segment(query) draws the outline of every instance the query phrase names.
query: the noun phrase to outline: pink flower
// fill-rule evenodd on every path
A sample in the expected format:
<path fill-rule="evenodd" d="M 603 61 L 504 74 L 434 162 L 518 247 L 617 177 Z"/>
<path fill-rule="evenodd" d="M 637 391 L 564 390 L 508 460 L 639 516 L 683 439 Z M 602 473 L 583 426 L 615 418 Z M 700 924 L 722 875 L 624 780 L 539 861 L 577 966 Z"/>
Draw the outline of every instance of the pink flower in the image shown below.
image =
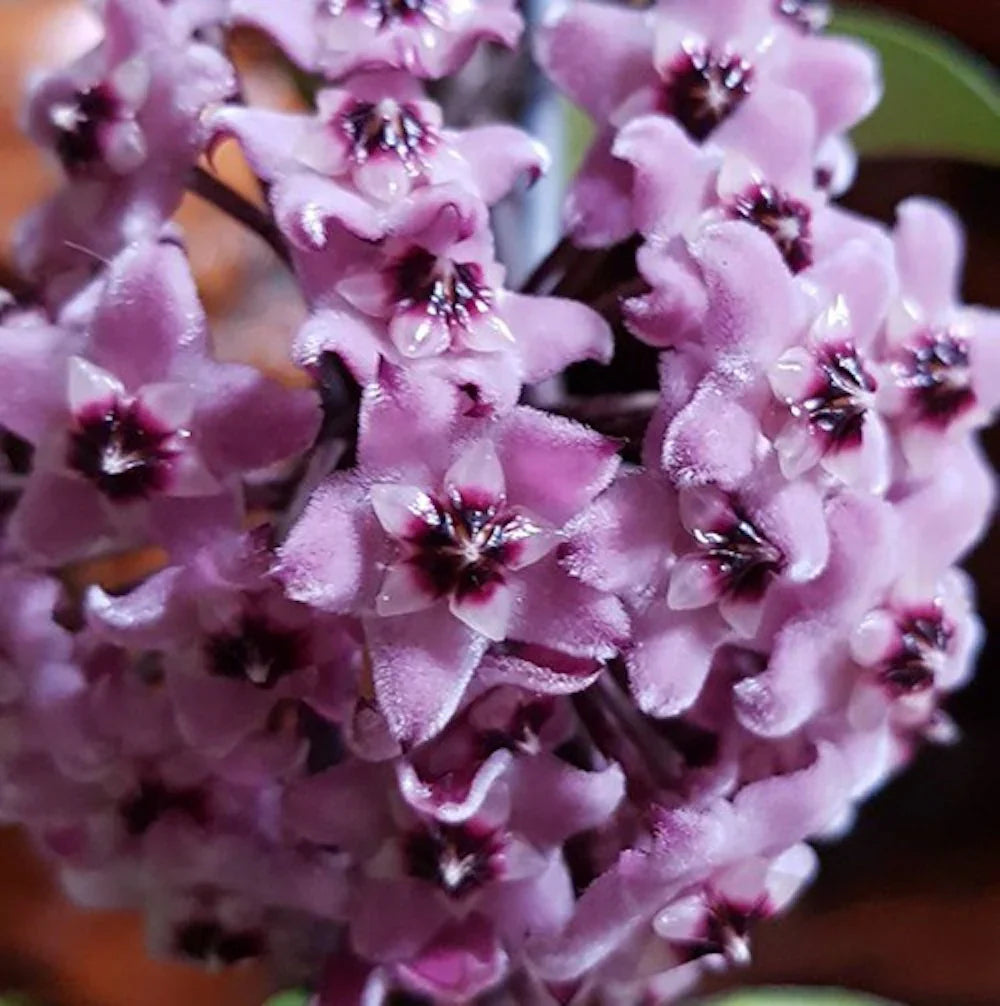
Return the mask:
<path fill-rule="evenodd" d="M 555 544 L 571 520 L 610 482 L 616 468 L 615 445 L 580 426 L 521 407 L 497 421 L 463 417 L 460 393 L 384 371 L 381 386 L 373 388 L 362 412 L 359 472 L 333 478 L 319 489 L 279 554 L 279 573 L 291 597 L 331 610 L 362 612 L 380 707 L 397 737 L 421 738 L 440 730 L 456 707 L 490 642 L 509 639 L 585 658 L 611 656 L 626 625 L 617 601 L 575 580 L 561 567 Z M 551 687 L 562 690 L 582 687 L 578 674 L 562 679 L 554 675 Z M 420 447 L 418 455 L 404 449 L 395 431 L 406 430 Z M 430 392 L 441 404 L 433 415 L 422 406 Z M 420 677 L 413 674 L 414 660 L 423 668 Z"/>
<path fill-rule="evenodd" d="M 900 295 L 887 324 L 882 389 L 883 406 L 891 415 L 909 464 L 923 474 L 948 440 L 988 422 L 1000 399 L 1000 359 L 996 356 L 997 332 L 994 314 L 959 303 L 957 288 L 963 238 L 953 218 L 943 209 L 923 200 L 910 200 L 899 206 L 895 242 L 896 259 L 900 274 Z"/>
<path fill-rule="evenodd" d="M 628 236 L 631 172 L 609 155 L 614 133 L 635 117 L 651 112 L 673 118 L 694 142 L 748 154 L 763 149 L 798 151 L 796 156 L 815 159 L 823 142 L 850 127 L 873 108 L 880 89 L 871 55 L 855 44 L 790 30 L 789 14 L 767 0 L 710 3 L 685 1 L 647 12 L 621 10 L 595 3 L 577 3 L 557 15 L 544 29 L 537 48 L 541 63 L 557 85 L 594 118 L 601 130 L 571 191 L 566 212 L 568 226 L 577 241 L 587 246 L 613 243 Z M 786 107 L 800 104 L 811 113 L 812 126 L 798 136 L 782 122 Z"/>
<path fill-rule="evenodd" d="M 21 549 L 53 561 L 78 556 L 107 541 L 158 541 L 176 549 L 190 548 L 219 525 L 233 526 L 240 504 L 240 475 L 281 461 L 308 446 L 320 421 L 313 393 L 285 390 L 247 366 L 214 363 L 207 355 L 205 319 L 182 253 L 167 244 L 136 245 L 119 255 L 98 287 L 82 334 L 49 326 L 13 325 L 0 330 L 0 366 L 21 391 L 6 402 L 0 422 L 35 447 L 34 468 L 11 520 L 11 533 Z M 53 507 L 64 516 L 53 524 Z M 264 422 L 269 436 L 257 436 Z"/>
<path fill-rule="evenodd" d="M 495 260 L 483 201 L 456 183 L 425 188 L 381 211 L 359 201 L 345 201 L 346 191 L 332 185 L 300 203 L 305 191 L 290 184 L 276 193 L 279 217 L 300 249 L 300 268 L 319 308 L 300 333 L 296 352 L 303 363 L 314 365 L 324 351 L 340 354 L 360 382 L 376 380 L 380 359 L 476 388 L 487 406 L 507 408 L 515 402 L 522 384 L 544 380 L 569 363 L 584 359 L 607 360 L 612 349 L 608 323 L 583 305 L 563 298 L 528 296 L 503 289 L 504 268 Z"/>
<path fill-rule="evenodd" d="M 398 68 L 420 77 L 436 78 L 452 73 L 465 64 L 480 41 L 491 41 L 510 47 L 518 41 L 523 21 L 507 0 L 475 0 L 469 5 L 452 0 L 423 0 L 405 5 L 392 0 L 380 0 L 374 5 L 351 0 L 296 0 L 279 13 L 267 0 L 233 0 L 233 17 L 269 33 L 292 59 L 305 69 L 319 71 L 332 81 L 358 69 Z"/>
<path fill-rule="evenodd" d="M 786 403 L 792 416 L 776 435 L 775 444 L 784 474 L 792 479 L 820 462 L 831 475 L 848 485 L 858 485 L 878 494 L 885 491 L 890 480 L 888 431 L 878 409 L 876 369 L 872 361 L 875 339 L 887 312 L 893 278 L 885 264 L 861 242 L 849 242 L 822 273 L 814 273 L 818 288 L 826 290 L 827 305 L 811 326 L 807 346 L 796 346 L 786 351 L 770 369 L 769 379 L 776 398 Z"/>
<path fill-rule="evenodd" d="M 524 132 L 503 124 L 460 130 L 445 128 L 440 107 L 427 99 L 418 83 L 402 71 L 355 73 L 338 87 L 317 94 L 315 115 L 289 114 L 236 105 L 221 108 L 210 119 L 217 134 L 236 136 L 260 178 L 273 183 L 288 175 L 303 174 L 302 183 L 308 185 L 311 172 L 330 178 L 379 203 L 390 203 L 422 185 L 459 182 L 491 204 L 507 193 L 522 174 L 533 180 L 547 168 L 547 156 L 542 147 Z"/>
<path fill-rule="evenodd" d="M 179 205 L 190 169 L 208 135 L 199 117 L 206 107 L 231 96 L 236 86 L 233 70 L 224 56 L 204 43 L 190 40 L 181 23 L 157 0 L 106 0 L 102 9 L 107 34 L 99 46 L 72 65 L 35 83 L 27 112 L 28 130 L 34 139 L 57 156 L 69 179 L 62 190 L 23 222 L 19 239 L 19 256 L 30 273 L 45 271 L 48 284 L 59 273 L 67 274 L 66 283 L 78 283 L 97 256 L 111 257 L 133 240 L 154 238 Z M 65 291 L 53 290 L 57 298 Z"/>
<path fill-rule="evenodd" d="M 275 759 L 292 766 L 308 754 L 303 704 L 322 717 L 338 717 L 350 708 L 357 668 L 356 643 L 349 625 L 336 618 L 315 619 L 309 610 L 285 599 L 266 573 L 268 556 L 251 542 L 230 536 L 198 554 L 190 566 L 166 568 L 126 595 L 113 597 L 96 587 L 90 589 L 87 606 L 90 618 L 99 634 L 135 652 L 158 654 L 180 734 L 197 752 L 225 761 L 225 770 L 239 774 L 259 762 L 258 772 Z M 284 730 L 283 712 L 292 729 Z"/>

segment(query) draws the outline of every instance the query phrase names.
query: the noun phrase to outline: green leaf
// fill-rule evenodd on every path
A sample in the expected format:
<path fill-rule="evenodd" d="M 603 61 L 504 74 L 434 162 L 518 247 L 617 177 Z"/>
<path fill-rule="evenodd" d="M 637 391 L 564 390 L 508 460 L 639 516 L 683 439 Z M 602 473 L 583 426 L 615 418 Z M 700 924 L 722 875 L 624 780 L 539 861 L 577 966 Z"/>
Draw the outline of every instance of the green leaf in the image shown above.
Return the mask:
<path fill-rule="evenodd" d="M 759 989 L 711 999 L 704 1002 L 702 1006 L 892 1006 L 884 1000 L 836 989 L 786 989 Z"/>
<path fill-rule="evenodd" d="M 945 157 L 1000 166 L 1000 79 L 990 66 L 951 37 L 918 22 L 857 8 L 848 8 L 835 15 L 831 31 L 863 39 L 877 49 L 883 61 L 885 95 L 879 108 L 853 134 L 861 154 L 897 154 Z"/>
<path fill-rule="evenodd" d="M 263 1006 L 306 1006 L 310 997 L 307 992 L 298 990 L 281 992 L 267 1001 Z M 4 1006 L 1 1002 L 0 1006 Z"/>

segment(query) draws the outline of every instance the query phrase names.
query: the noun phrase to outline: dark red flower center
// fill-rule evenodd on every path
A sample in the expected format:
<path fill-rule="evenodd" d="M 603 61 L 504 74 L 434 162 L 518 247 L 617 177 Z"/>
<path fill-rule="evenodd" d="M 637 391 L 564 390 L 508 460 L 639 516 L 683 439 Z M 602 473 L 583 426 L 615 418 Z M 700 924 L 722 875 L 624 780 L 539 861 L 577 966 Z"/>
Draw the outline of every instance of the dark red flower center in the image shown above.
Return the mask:
<path fill-rule="evenodd" d="M 703 557 L 713 565 L 726 593 L 737 597 L 758 598 L 763 595 L 771 578 L 783 569 L 785 562 L 783 552 L 762 534 L 743 512 L 734 507 L 732 524 L 721 530 L 694 529 L 691 533 L 701 549 Z"/>
<path fill-rule="evenodd" d="M 75 173 L 101 162 L 103 158 L 100 135 L 103 126 L 115 120 L 120 115 L 120 104 L 111 89 L 105 84 L 99 84 L 75 93 L 70 101 L 56 105 L 50 112 L 50 120 L 55 131 L 55 150 L 65 170 L 70 173 Z"/>
<path fill-rule="evenodd" d="M 944 618 L 940 610 L 935 607 L 924 611 L 910 612 L 898 622 L 899 640 L 895 651 L 878 670 L 879 680 L 896 695 L 916 693 L 933 687 L 936 671 L 942 659 L 949 651 L 955 630 Z"/>
<path fill-rule="evenodd" d="M 822 375 L 815 390 L 800 406 L 810 423 L 828 438 L 833 448 L 858 445 L 861 439 L 864 421 L 871 403 L 871 397 L 878 385 L 866 369 L 857 351 L 850 345 L 824 350 L 817 362 Z"/>
<path fill-rule="evenodd" d="M 694 140 L 703 141 L 724 121 L 733 114 L 750 93 L 753 81 L 753 70 L 750 64 L 739 56 L 731 53 L 717 54 L 704 47 L 685 49 L 669 67 L 664 80 L 663 111 L 675 117 Z"/>
<path fill-rule="evenodd" d="M 260 958 L 264 954 L 266 943 L 263 935 L 253 930 L 227 930 L 217 921 L 210 919 L 200 919 L 187 922 L 177 928 L 174 935 L 174 952 L 185 959 L 206 964 L 234 965 L 241 962 Z"/>
<path fill-rule="evenodd" d="M 478 737 L 484 753 L 488 755 L 499 750 L 507 750 L 514 753 L 537 754 L 541 749 L 540 734 L 555 712 L 555 702 L 553 696 L 538 696 L 520 701 L 511 712 L 507 723 L 483 730 Z"/>
<path fill-rule="evenodd" d="M 271 689 L 277 682 L 308 664 L 305 642 L 302 633 L 273 625 L 269 620 L 257 614 L 250 613 L 243 616 L 236 631 L 212 637 L 206 642 L 206 654 L 210 673 L 233 680 L 247 681 L 260 689 Z"/>
<path fill-rule="evenodd" d="M 503 841 L 499 833 L 469 824 L 451 825 L 437 823 L 412 833 L 405 839 L 404 852 L 408 875 L 433 883 L 451 898 L 459 899 L 497 878 L 502 868 Z"/>
<path fill-rule="evenodd" d="M 144 780 L 137 791 L 127 798 L 119 808 L 127 833 L 134 837 L 142 836 L 167 813 L 183 814 L 199 825 L 204 825 L 207 820 L 206 794 L 198 788 L 172 789 L 159 780 Z"/>
<path fill-rule="evenodd" d="M 728 208 L 731 218 L 744 220 L 758 227 L 770 236 L 781 253 L 792 272 L 798 273 L 812 264 L 811 211 L 807 205 L 782 193 L 771 185 L 764 184 L 753 187 L 734 199 Z"/>
<path fill-rule="evenodd" d="M 450 326 L 467 327 L 474 318 L 490 311 L 493 303 L 493 290 L 485 283 L 481 267 L 475 262 L 459 263 L 439 258 L 423 248 L 413 248 L 394 265 L 395 300 L 400 311 L 417 309 L 431 316 L 443 318 Z"/>
<path fill-rule="evenodd" d="M 971 385 L 971 369 L 967 345 L 964 341 L 948 332 L 933 332 L 925 335 L 913 346 L 905 351 L 902 361 L 897 365 L 898 383 L 910 391 L 910 405 L 914 417 L 944 429 L 958 416 L 974 405 L 975 395 Z"/>
<path fill-rule="evenodd" d="M 507 567 L 515 559 L 529 521 L 522 515 L 507 508 L 503 502 L 471 499 L 456 491 L 443 498 L 434 499 L 434 514 L 431 521 L 421 520 L 414 533 L 405 539 L 410 551 L 406 560 L 419 571 L 429 592 L 436 597 L 451 596 L 462 598 L 486 592 L 493 586 L 504 582 Z"/>
<path fill-rule="evenodd" d="M 432 145 L 434 138 L 413 107 L 390 99 L 379 102 L 357 101 L 342 117 L 343 129 L 352 148 L 353 156 L 356 162 L 363 163 L 376 154 L 383 153 L 394 154 L 409 167 L 420 163 L 423 154 Z"/>
<path fill-rule="evenodd" d="M 179 452 L 175 440 L 179 431 L 166 428 L 137 401 L 130 399 L 111 399 L 105 403 L 88 406 L 76 418 L 74 426 L 70 431 L 67 464 L 95 484 L 102 493 L 115 503 L 125 503 L 147 498 L 154 493 L 164 490 L 169 483 L 174 460 Z"/>
<path fill-rule="evenodd" d="M 828 0 L 776 0 L 776 9 L 778 14 L 791 20 L 806 33 L 818 33 L 828 25 L 831 19 L 831 6 Z"/>
<path fill-rule="evenodd" d="M 428 18 L 429 6 L 428 0 L 329 0 L 328 9 L 335 15 L 340 13 L 349 6 L 355 9 L 370 12 L 377 20 L 377 28 L 382 29 L 401 23 L 413 23 Z"/>

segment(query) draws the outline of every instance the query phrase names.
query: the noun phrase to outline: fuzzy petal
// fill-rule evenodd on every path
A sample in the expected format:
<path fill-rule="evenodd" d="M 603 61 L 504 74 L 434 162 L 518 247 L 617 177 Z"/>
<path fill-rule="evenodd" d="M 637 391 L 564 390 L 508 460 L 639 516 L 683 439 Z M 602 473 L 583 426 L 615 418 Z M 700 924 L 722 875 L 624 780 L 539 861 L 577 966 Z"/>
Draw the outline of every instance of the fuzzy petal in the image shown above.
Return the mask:
<path fill-rule="evenodd" d="M 602 490 L 610 483 L 618 467 L 617 444 L 575 422 L 523 407 L 515 410 L 506 420 L 498 444 L 498 452 L 506 479 L 508 500 L 558 527 L 577 514 Z"/>
<path fill-rule="evenodd" d="M 421 613 L 366 620 L 366 635 L 371 656 L 376 697 L 393 735 L 407 745 L 424 740 L 438 732 L 448 721 L 461 699 L 487 644 L 487 639 L 454 617 L 446 605 L 439 604 Z"/>
<path fill-rule="evenodd" d="M 533 383 L 555 375 L 570 364 L 587 360 L 609 363 L 613 350 L 612 334 L 608 324 L 594 311 L 582 304 L 563 298 L 531 296 L 509 293 L 502 298 L 500 310 L 513 336 L 517 354 L 522 364 L 524 382 Z"/>

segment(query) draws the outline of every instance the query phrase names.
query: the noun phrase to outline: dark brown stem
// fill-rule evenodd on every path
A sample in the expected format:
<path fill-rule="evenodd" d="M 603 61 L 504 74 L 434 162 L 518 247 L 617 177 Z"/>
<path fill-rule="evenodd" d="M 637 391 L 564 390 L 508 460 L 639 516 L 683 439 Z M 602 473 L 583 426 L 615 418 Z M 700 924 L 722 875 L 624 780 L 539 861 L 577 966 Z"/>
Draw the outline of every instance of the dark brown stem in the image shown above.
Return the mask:
<path fill-rule="evenodd" d="M 566 397 L 547 406 L 548 411 L 570 418 L 587 425 L 606 436 L 624 440 L 637 454 L 659 398 L 656 391 L 639 391 L 627 393 L 599 395 L 591 397 Z"/>
<path fill-rule="evenodd" d="M 649 285 L 640 276 L 623 283 L 618 286 L 600 294 L 597 298 L 589 302 L 589 306 L 604 317 L 613 320 L 620 316 L 623 302 L 627 299 L 638 296 L 649 292 Z"/>
<path fill-rule="evenodd" d="M 679 753 L 650 727 L 649 722 L 625 695 L 611 674 L 606 671 L 593 686 L 602 697 L 606 707 L 619 723 L 621 728 L 643 760 L 652 777 L 660 787 L 667 790 L 674 789 L 683 767 L 683 760 Z"/>
<path fill-rule="evenodd" d="M 188 187 L 190 191 L 254 232 L 266 242 L 283 262 L 290 266 L 291 260 L 288 248 L 282 235 L 270 215 L 200 166 L 195 166 L 192 171 Z"/>

